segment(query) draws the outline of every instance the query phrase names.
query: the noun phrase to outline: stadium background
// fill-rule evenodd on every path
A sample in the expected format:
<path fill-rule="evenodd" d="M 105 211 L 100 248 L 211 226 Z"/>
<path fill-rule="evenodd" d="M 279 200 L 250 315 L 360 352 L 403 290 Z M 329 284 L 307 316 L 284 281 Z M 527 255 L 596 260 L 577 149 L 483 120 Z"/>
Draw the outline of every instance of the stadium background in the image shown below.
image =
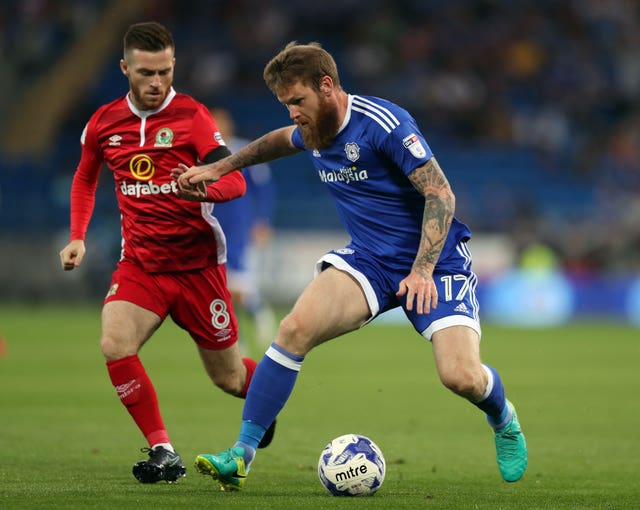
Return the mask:
<path fill-rule="evenodd" d="M 196 0 L 29 0 L 0 3 L 0 243 L 0 300 L 11 303 L 69 300 L 100 302 L 119 250 L 118 222 L 109 174 L 105 171 L 88 237 L 89 254 L 80 272 L 62 273 L 57 254 L 67 240 L 69 186 L 79 155 L 79 135 L 88 117 L 98 106 L 126 92 L 128 86 L 118 67 L 122 34 L 129 23 L 153 18 L 172 29 L 177 45 L 176 88 L 210 105 L 225 105 L 235 114 L 240 134 L 250 138 L 289 121 L 286 113 L 261 82 L 263 64 L 289 40 L 319 41 L 335 55 L 346 91 L 389 97 L 413 113 L 448 176 L 458 197 L 458 216 L 473 228 L 475 265 L 483 284 L 480 298 L 486 318 L 500 322 L 534 325 L 559 323 L 579 316 L 613 318 L 640 324 L 639 250 L 640 246 L 640 58 L 639 5 L 631 0 L 538 1 L 328 0 L 321 2 L 244 0 L 232 2 Z M 273 163 L 277 184 L 276 239 L 267 253 L 262 273 L 266 291 L 275 302 L 289 302 L 311 275 L 312 264 L 319 254 L 344 242 L 334 208 L 304 155 Z"/>

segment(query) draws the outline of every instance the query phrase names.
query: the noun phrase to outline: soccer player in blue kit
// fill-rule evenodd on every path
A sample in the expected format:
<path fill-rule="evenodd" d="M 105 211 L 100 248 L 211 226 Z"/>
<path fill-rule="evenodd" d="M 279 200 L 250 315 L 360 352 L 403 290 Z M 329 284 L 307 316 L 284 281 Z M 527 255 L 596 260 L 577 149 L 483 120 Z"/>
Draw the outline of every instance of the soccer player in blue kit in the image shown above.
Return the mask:
<path fill-rule="evenodd" d="M 289 314 L 281 322 L 275 339 L 256 368 L 243 410 L 241 429 L 235 446 L 216 454 L 200 454 L 196 460 L 197 470 L 213 478 L 223 491 L 243 488 L 258 443 L 289 398 L 306 355 L 319 344 L 362 327 L 384 311 L 400 306 L 417 332 L 431 342 L 437 370 L 442 384 L 482 410 L 494 432 L 498 466 L 504 480 L 511 483 L 523 477 L 528 461 L 526 443 L 513 406 L 505 397 L 505 390 L 497 370 L 481 361 L 479 345 L 481 332 L 475 291 L 477 280 L 471 269 L 471 255 L 466 245 L 472 234 L 467 226 L 454 217 L 455 195 L 413 118 L 401 107 L 384 99 L 349 94 L 342 89 L 335 61 L 318 43 L 302 45 L 292 41 L 265 66 L 265 83 L 289 112 L 294 124 L 269 132 L 228 157 L 211 164 L 188 168 L 182 165 L 172 171 L 184 199 L 199 199 L 203 182 L 214 181 L 236 168 L 240 168 L 307 151 L 313 164 L 333 198 L 351 241 L 345 248 L 328 252 L 317 262 L 315 279 L 304 289 Z"/>

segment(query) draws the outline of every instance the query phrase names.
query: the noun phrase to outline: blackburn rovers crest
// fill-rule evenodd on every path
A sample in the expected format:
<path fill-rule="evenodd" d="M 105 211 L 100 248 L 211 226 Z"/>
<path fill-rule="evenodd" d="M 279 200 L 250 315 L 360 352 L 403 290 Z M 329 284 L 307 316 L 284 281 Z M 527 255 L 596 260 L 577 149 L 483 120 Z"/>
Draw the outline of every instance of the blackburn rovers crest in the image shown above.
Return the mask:
<path fill-rule="evenodd" d="M 171 147 L 174 136 L 173 132 L 170 128 L 166 127 L 161 129 L 156 133 L 155 142 L 154 147 Z"/>

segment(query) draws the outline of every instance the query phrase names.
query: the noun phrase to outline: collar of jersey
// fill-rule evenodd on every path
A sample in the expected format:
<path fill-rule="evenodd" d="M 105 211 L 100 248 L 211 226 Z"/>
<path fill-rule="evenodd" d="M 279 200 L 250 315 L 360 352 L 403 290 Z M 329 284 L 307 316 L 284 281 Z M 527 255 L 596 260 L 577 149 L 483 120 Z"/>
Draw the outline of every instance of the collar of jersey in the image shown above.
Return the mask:
<path fill-rule="evenodd" d="M 172 86 L 167 96 L 163 102 L 158 108 L 151 110 L 139 110 L 133 103 L 130 98 L 130 92 L 127 94 L 126 99 L 129 107 L 132 112 L 137 116 L 143 119 L 149 116 L 159 112 L 166 108 L 175 96 L 176 92 Z"/>

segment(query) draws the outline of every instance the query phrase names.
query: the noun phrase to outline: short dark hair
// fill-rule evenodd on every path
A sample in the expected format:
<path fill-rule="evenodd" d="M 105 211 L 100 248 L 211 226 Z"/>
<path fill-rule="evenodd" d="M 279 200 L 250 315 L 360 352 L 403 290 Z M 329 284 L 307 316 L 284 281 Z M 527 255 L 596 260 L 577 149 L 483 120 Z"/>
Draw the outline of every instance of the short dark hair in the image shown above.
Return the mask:
<path fill-rule="evenodd" d="M 126 53 L 131 50 L 136 49 L 144 51 L 155 52 L 161 51 L 167 48 L 175 48 L 173 37 L 169 30 L 161 24 L 157 22 L 141 22 L 130 25 L 125 34 L 123 40 L 124 52 Z"/>
<path fill-rule="evenodd" d="M 313 42 L 302 45 L 293 40 L 267 64 L 263 73 L 263 77 L 268 88 L 275 94 L 280 90 L 287 88 L 297 82 L 310 86 L 318 92 L 321 81 L 324 76 L 329 76 L 336 87 L 340 86 L 339 76 L 336 64 L 332 56 L 317 42 Z"/>

